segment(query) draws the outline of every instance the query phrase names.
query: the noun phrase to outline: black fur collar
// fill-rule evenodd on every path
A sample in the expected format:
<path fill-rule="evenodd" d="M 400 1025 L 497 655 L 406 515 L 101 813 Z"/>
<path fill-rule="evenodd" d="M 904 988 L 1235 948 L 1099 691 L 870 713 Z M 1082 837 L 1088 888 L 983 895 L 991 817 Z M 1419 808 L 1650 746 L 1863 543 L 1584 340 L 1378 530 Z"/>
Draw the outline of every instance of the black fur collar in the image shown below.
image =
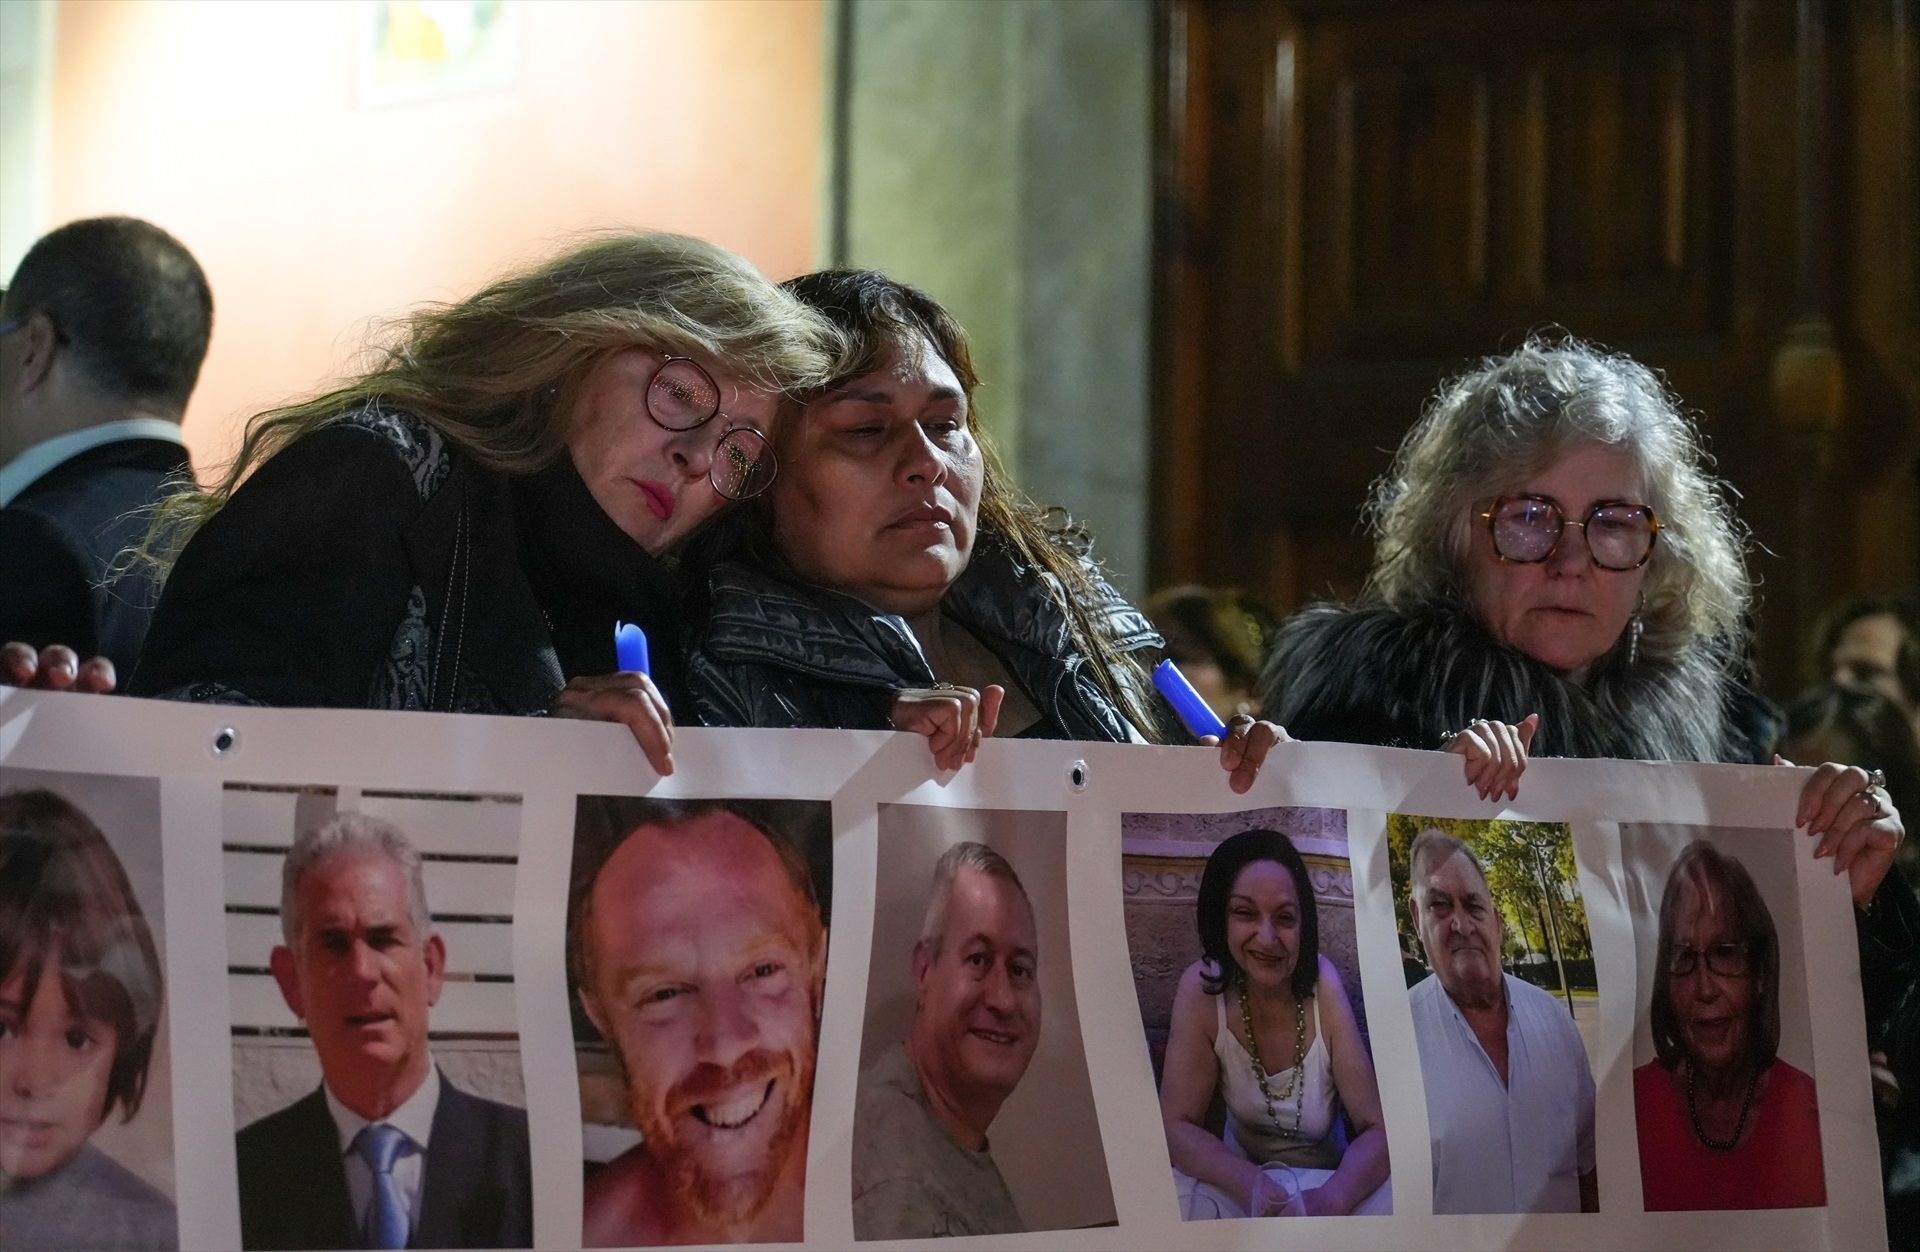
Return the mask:
<path fill-rule="evenodd" d="M 1532 755 L 1695 761 L 1752 761 L 1765 759 L 1770 728 L 1765 705 L 1736 679 L 1723 649 L 1704 641 L 1676 659 L 1627 662 L 1624 645 L 1598 662 L 1582 684 L 1495 640 L 1472 614 L 1456 606 L 1435 603 L 1408 610 L 1318 604 L 1293 617 L 1279 632 L 1264 678 L 1264 715 L 1283 724 L 1295 737 L 1421 748 L 1437 748 L 1443 736 L 1479 717 L 1516 723 L 1536 711 L 1542 717 Z"/>

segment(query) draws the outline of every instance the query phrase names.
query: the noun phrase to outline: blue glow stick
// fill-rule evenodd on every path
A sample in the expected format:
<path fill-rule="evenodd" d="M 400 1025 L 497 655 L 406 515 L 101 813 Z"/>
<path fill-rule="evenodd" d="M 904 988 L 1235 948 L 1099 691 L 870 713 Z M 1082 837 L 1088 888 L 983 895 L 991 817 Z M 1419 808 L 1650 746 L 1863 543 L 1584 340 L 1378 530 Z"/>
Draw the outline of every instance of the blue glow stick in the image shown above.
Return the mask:
<path fill-rule="evenodd" d="M 650 675 L 650 662 L 647 638 L 641 628 L 634 623 L 616 622 L 614 637 L 618 670 Z"/>
<path fill-rule="evenodd" d="M 1203 700 L 1170 658 L 1162 661 L 1152 670 L 1151 678 L 1154 685 L 1173 708 L 1191 733 L 1197 737 L 1214 736 L 1225 739 L 1228 729 L 1218 716 Z"/>

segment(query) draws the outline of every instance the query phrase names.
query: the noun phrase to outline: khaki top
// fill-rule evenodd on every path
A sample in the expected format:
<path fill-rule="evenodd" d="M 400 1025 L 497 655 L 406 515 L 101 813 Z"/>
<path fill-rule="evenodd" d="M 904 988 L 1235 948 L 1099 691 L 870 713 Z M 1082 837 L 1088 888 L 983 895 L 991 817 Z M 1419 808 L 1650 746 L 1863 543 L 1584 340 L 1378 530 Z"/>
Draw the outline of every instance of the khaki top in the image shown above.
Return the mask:
<path fill-rule="evenodd" d="M 1026 1229 L 1014 1201 L 988 1149 L 972 1152 L 957 1144 L 929 1108 L 922 1085 L 903 1044 L 896 1044 L 862 1075 L 858 1089 L 853 1137 L 853 1215 L 855 1238 L 862 1240 L 1022 1233 Z"/>

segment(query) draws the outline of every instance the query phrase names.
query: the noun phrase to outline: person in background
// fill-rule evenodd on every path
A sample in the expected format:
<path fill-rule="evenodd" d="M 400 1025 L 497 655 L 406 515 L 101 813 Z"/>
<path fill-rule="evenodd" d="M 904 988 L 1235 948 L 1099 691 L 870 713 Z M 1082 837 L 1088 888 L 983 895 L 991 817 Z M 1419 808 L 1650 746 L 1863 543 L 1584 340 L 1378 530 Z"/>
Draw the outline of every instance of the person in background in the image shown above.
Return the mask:
<path fill-rule="evenodd" d="M 1880 1133 L 1890 1243 L 1896 1248 L 1920 1246 L 1920 988 L 1910 987 L 1892 996 L 1874 995 L 1871 1000 L 1882 1009 L 1868 1023 L 1877 1125 Z M 1848 759 L 1884 773 L 1887 791 L 1894 802 L 1920 794 L 1920 748 L 1900 707 L 1876 690 L 1823 682 L 1801 693 L 1788 707 L 1785 752 L 1796 759 Z M 1920 849 L 1910 840 L 1896 851 L 1895 865 L 1910 884 L 1920 884 Z"/>
<path fill-rule="evenodd" d="M 1823 683 L 1802 692 L 1787 706 L 1783 755 L 1798 760 L 1850 760 L 1868 770 L 1881 770 L 1890 802 L 1898 804 L 1920 798 L 1920 744 L 1900 706 L 1876 690 L 1835 683 Z M 1895 863 L 1909 882 L 1920 886 L 1920 844 L 1908 840 L 1896 852 Z"/>
<path fill-rule="evenodd" d="M 23 257 L 0 301 L 0 639 L 39 648 L 57 644 L 84 657 L 103 657 L 120 677 L 132 672 L 152 613 L 155 586 L 147 571 L 122 568 L 117 557 L 143 536 L 153 504 L 191 484 L 191 468 L 179 427 L 208 349 L 214 307 L 208 281 L 192 254 L 176 238 L 151 223 L 126 216 L 73 221 L 43 236 Z M 110 690 L 115 674 L 90 663 L 86 672 L 58 657 L 44 669 L 43 685 Z M 31 682 L 38 667 L 11 648 L 3 666 L 8 681 Z"/>
<path fill-rule="evenodd" d="M 572 716 L 626 722 L 657 772 L 670 773 L 671 703 L 682 699 L 681 590 L 667 555 L 728 503 L 760 493 L 776 473 L 770 446 L 783 388 L 815 386 L 829 377 L 840 339 L 823 321 L 737 256 L 704 241 L 674 235 L 617 233 L 595 238 L 498 280 L 461 301 L 412 313 L 370 370 L 325 394 L 253 418 L 234 464 L 205 495 L 170 501 L 153 529 L 149 554 L 169 571 L 132 693 L 207 702 Z M 616 621 L 638 622 L 651 641 L 654 676 L 618 671 L 613 637 Z"/>
<path fill-rule="evenodd" d="M 1920 737 L 1920 591 L 1868 594 L 1847 600 L 1825 614 L 1815 629 L 1807 668 L 1809 683 L 1824 682 L 1871 690 L 1893 702 L 1903 713 L 1916 737 Z"/>
<path fill-rule="evenodd" d="M 1237 590 L 1185 585 L 1165 589 L 1149 597 L 1142 607 L 1166 640 L 1166 652 L 1205 700 L 1223 720 L 1239 714 L 1259 715 L 1258 689 L 1261 670 L 1265 662 L 1268 638 L 1278 619 L 1261 603 Z"/>

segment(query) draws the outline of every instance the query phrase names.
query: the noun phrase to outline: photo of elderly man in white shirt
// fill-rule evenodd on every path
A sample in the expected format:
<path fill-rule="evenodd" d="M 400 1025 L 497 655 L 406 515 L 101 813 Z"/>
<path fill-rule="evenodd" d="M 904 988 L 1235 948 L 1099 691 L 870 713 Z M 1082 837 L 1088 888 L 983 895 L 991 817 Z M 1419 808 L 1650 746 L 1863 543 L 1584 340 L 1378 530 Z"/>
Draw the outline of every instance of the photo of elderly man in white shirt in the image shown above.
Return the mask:
<path fill-rule="evenodd" d="M 1505 973 L 1501 963 L 1503 928 L 1484 867 L 1464 842 L 1430 828 L 1414 838 L 1410 851 L 1410 915 L 1433 973 L 1410 988 L 1413 1028 L 1426 1092 L 1432 1148 L 1433 1210 L 1436 1214 L 1597 1211 L 1594 1133 L 1595 1086 L 1586 1052 L 1568 1009 L 1548 992 Z"/>

